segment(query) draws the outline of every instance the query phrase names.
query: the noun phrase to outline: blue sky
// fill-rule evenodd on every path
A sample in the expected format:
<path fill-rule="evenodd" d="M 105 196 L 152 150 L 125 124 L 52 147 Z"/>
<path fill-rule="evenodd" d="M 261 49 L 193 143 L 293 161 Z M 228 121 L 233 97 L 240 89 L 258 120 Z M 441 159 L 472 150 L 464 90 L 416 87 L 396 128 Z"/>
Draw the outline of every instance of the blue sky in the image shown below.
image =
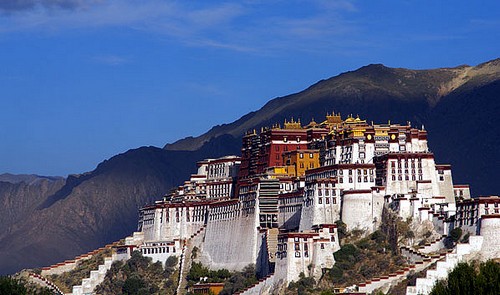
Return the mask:
<path fill-rule="evenodd" d="M 299 91 L 320 80 L 372 63 L 382 63 L 388 66 L 420 69 L 475 64 L 500 57 L 500 3 L 496 1 L 309 1 L 279 0 L 217 1 L 103 0 L 1 0 L 0 8 L 0 172 L 60 175 L 90 171 L 101 161 L 129 149 L 147 145 L 161 146 L 186 136 L 202 134 L 214 125 L 230 122 L 260 107 L 270 99 Z"/>

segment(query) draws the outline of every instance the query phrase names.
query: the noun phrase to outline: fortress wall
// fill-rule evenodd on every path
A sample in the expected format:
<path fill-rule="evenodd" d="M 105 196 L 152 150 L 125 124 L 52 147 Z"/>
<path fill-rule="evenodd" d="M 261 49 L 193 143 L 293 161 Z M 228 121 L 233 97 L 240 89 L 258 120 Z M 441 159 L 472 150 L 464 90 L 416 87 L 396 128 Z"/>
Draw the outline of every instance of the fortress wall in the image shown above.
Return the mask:
<path fill-rule="evenodd" d="M 372 191 L 372 216 L 374 223 L 374 229 L 376 229 L 381 225 L 382 219 L 382 215 L 384 206 L 385 198 L 384 200 L 385 191 L 381 190 L 380 189 L 378 193 L 375 188 Z"/>
<path fill-rule="evenodd" d="M 318 194 L 318 190 L 314 190 L 314 194 L 310 197 L 311 199 L 309 206 L 303 205 L 301 214 L 300 219 L 300 223 L 299 230 L 302 231 L 311 229 L 313 225 L 326 224 L 333 224 L 340 219 L 341 205 L 340 189 L 335 189 L 335 195 L 327 196 L 323 193 L 320 195 Z"/>
<path fill-rule="evenodd" d="M 283 228 L 287 230 L 294 230 L 299 228 L 301 216 L 301 210 L 300 210 L 302 206 L 298 205 L 290 205 L 288 206 L 280 206 L 279 209 L 278 220 L 278 224 L 279 228 Z"/>
<path fill-rule="evenodd" d="M 257 219 L 255 214 L 251 214 L 245 215 L 238 210 L 236 218 L 226 219 L 216 219 L 208 221 L 206 229 L 205 241 L 202 246 L 200 259 L 203 264 L 208 266 L 212 269 L 218 269 L 225 268 L 231 270 L 240 270 L 249 264 L 255 264 L 257 257 L 260 241 L 257 228 Z"/>
<path fill-rule="evenodd" d="M 288 257 L 277 257 L 275 267 L 275 272 L 274 276 L 275 278 L 275 282 L 285 285 L 289 283 L 288 274 Z"/>
<path fill-rule="evenodd" d="M 337 249 L 338 244 L 332 243 L 328 240 L 323 241 L 319 240 L 312 244 L 313 249 L 312 254 L 311 271 L 310 275 L 318 282 L 323 274 L 321 269 L 327 268 L 331 268 L 335 265 L 335 260 L 333 254 Z"/>
<path fill-rule="evenodd" d="M 439 191 L 439 196 L 444 196 L 447 203 L 455 203 L 455 199 L 453 185 L 451 170 L 444 170 L 444 174 L 440 175 L 437 175 L 437 180 L 438 178 L 437 184 Z M 441 176 L 443 177 L 443 181 L 440 181 L 439 178 Z"/>
<path fill-rule="evenodd" d="M 482 256 L 487 259 L 500 257 L 500 240 L 498 234 L 500 231 L 500 215 L 484 215 L 481 217 L 480 234 L 483 238 L 483 242 L 481 252 Z"/>
<path fill-rule="evenodd" d="M 315 205 L 311 204 L 308 206 L 304 205 L 302 208 L 300 215 L 299 231 L 301 231 L 308 230 L 312 228 L 315 210 L 314 211 L 314 206 Z"/>
<path fill-rule="evenodd" d="M 370 233 L 373 232 L 373 228 L 372 201 L 372 196 L 371 191 L 348 191 L 344 193 L 342 203 L 342 220 L 347 226 L 347 230 L 360 229 L 366 230 Z"/>
<path fill-rule="evenodd" d="M 313 217 L 313 225 L 326 224 L 334 224 L 338 220 L 340 220 L 340 197 L 336 197 L 336 204 L 334 204 L 330 200 L 330 204 L 326 204 L 324 198 L 322 204 L 315 203 L 313 207 L 314 212 Z"/>

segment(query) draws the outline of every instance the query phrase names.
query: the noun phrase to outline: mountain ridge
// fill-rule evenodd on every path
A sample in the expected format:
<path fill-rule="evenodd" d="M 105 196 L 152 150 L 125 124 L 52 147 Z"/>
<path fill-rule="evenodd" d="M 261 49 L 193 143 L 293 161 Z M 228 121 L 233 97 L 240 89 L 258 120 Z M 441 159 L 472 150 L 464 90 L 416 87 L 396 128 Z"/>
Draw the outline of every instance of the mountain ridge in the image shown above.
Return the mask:
<path fill-rule="evenodd" d="M 259 122 L 267 122 L 286 107 L 281 103 L 287 100 L 287 108 L 304 103 L 310 103 L 327 98 L 352 98 L 363 99 L 363 90 L 372 91 L 372 96 L 380 100 L 388 97 L 397 98 L 403 97 L 407 101 L 414 101 L 426 102 L 429 106 L 420 106 L 428 111 L 436 105 L 442 97 L 461 87 L 467 82 L 482 77 L 493 74 L 492 78 L 486 79 L 486 82 L 500 77 L 500 58 L 488 62 L 482 63 L 474 67 L 461 65 L 457 67 L 426 70 L 413 70 L 401 68 L 392 68 L 379 64 L 371 64 L 360 68 L 354 71 L 349 71 L 327 79 L 321 80 L 302 91 L 282 97 L 278 97 L 270 101 L 257 111 L 246 114 L 232 123 L 216 126 L 198 137 L 186 137 L 163 147 L 167 150 L 196 150 L 208 140 L 225 133 L 238 137 L 245 131 L 260 127 Z M 473 74 L 471 77 L 467 76 L 467 72 Z M 313 93 L 315 98 L 310 100 Z"/>

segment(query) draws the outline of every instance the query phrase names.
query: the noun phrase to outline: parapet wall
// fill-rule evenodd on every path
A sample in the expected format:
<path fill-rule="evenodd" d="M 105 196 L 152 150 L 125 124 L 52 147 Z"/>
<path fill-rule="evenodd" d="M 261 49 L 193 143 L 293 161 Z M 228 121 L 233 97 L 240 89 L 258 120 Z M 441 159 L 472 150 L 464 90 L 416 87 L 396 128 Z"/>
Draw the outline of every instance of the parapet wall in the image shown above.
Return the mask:
<path fill-rule="evenodd" d="M 54 275 L 58 275 L 71 270 L 75 269 L 77 265 L 80 261 L 86 260 L 91 258 L 95 255 L 100 253 L 117 245 L 121 242 L 118 241 L 100 248 L 78 256 L 71 260 L 67 260 L 63 262 L 52 265 L 48 267 L 43 267 L 41 273 L 42 276 Z"/>

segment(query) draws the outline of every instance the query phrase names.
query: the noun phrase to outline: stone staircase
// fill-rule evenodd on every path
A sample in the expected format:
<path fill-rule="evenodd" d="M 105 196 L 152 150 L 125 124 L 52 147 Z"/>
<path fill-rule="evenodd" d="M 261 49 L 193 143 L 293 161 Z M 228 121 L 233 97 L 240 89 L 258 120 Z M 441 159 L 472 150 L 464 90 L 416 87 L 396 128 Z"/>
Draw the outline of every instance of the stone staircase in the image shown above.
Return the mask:
<path fill-rule="evenodd" d="M 418 252 L 427 254 L 435 252 L 439 252 L 441 249 L 445 248 L 444 241 L 446 237 L 446 235 L 443 235 L 443 236 L 429 243 L 427 243 L 421 246 L 416 249 Z"/>
<path fill-rule="evenodd" d="M 418 272 L 423 270 L 439 259 L 440 258 L 426 258 L 425 260 L 410 265 L 390 274 L 378 277 L 373 278 L 363 283 L 358 284 L 358 291 L 363 293 L 363 292 L 368 294 L 374 291 L 379 289 L 385 293 L 392 287 L 398 284 L 406 278 L 412 272 Z"/>
<path fill-rule="evenodd" d="M 194 234 L 187 240 L 184 243 L 180 257 L 179 265 L 180 265 L 178 285 L 176 292 L 178 295 L 187 293 L 187 276 L 190 270 L 192 263 L 192 252 L 194 247 L 197 246 L 199 247 L 201 243 L 203 238 L 203 234 L 206 226 L 204 225 Z"/>
<path fill-rule="evenodd" d="M 269 257 L 269 261 L 272 263 L 276 262 L 276 256 L 278 240 L 279 229 L 277 228 L 272 228 L 267 230 L 266 240 Z"/>
<path fill-rule="evenodd" d="M 368 294 L 378 289 L 385 293 L 388 292 L 391 287 L 395 286 L 407 278 L 408 275 L 413 272 L 420 272 L 431 266 L 432 264 L 437 263 L 445 257 L 447 253 L 445 252 L 433 254 L 422 253 L 417 250 L 404 246 L 400 248 L 401 254 L 407 258 L 409 265 L 400 269 L 394 273 L 374 278 L 358 285 L 357 290 L 360 292 L 364 292 Z M 439 241 L 435 241 L 436 245 Z M 452 251 L 449 249 L 448 253 Z"/>
<path fill-rule="evenodd" d="M 469 239 L 469 243 L 461 244 L 457 244 L 451 253 L 446 253 L 444 257 L 437 262 L 435 268 L 427 270 L 425 278 L 417 278 L 416 282 L 416 286 L 408 286 L 406 293 L 408 295 L 415 295 L 419 294 L 425 295 L 430 293 L 437 280 L 443 279 L 447 278 L 449 272 L 459 263 L 468 261 L 469 257 L 480 251 L 483 239 L 481 236 L 471 236 Z"/>
<path fill-rule="evenodd" d="M 78 256 L 71 260 L 67 260 L 63 262 L 52 265 L 47 267 L 43 267 L 41 274 L 43 276 L 54 275 L 58 275 L 75 269 L 80 261 L 87 260 L 98 254 L 122 243 L 122 241 L 117 241 L 100 248 Z"/>
<path fill-rule="evenodd" d="M 433 256 L 423 253 L 422 253 L 417 250 L 404 246 L 400 248 L 401 255 L 407 258 L 408 263 L 411 264 L 416 264 L 417 262 L 421 262 L 428 261 L 433 258 L 431 257 Z"/>
<path fill-rule="evenodd" d="M 271 290 L 273 286 L 274 282 L 274 274 L 269 274 L 269 275 L 259 280 L 258 282 L 251 286 L 247 288 L 236 293 L 234 294 L 237 295 L 254 295 L 267 294 L 271 294 Z"/>
<path fill-rule="evenodd" d="M 114 254 L 110 257 L 105 257 L 103 264 L 99 265 L 97 270 L 92 270 L 90 273 L 90 277 L 83 279 L 81 285 L 73 286 L 72 293 L 69 294 L 76 295 L 93 294 L 94 289 L 103 281 L 105 277 L 107 272 L 111 267 L 112 263 L 117 260 L 117 256 L 118 255 Z"/>
<path fill-rule="evenodd" d="M 38 274 L 29 272 L 31 273 L 28 273 L 28 280 L 31 282 L 43 287 L 49 288 L 54 294 L 60 295 L 64 295 L 64 294 L 53 282 L 42 276 Z"/>

